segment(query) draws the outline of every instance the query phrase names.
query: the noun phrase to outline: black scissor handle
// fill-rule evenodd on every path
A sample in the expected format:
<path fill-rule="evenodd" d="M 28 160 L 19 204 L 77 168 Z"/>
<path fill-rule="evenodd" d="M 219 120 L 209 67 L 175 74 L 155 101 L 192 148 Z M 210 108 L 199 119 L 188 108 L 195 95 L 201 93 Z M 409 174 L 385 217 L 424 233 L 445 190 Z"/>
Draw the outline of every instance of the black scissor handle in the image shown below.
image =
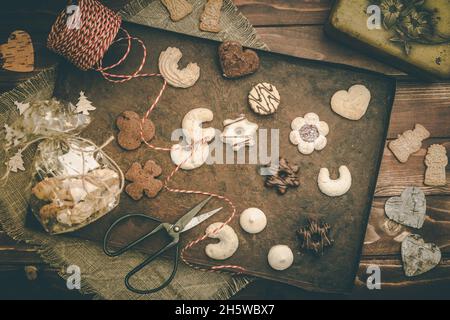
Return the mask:
<path fill-rule="evenodd" d="M 178 241 L 174 240 L 166 246 L 155 253 L 133 269 L 126 275 L 125 280 L 125 284 L 128 290 L 138 294 L 149 294 L 157 292 L 163 289 L 169 285 L 175 276 L 177 271 L 178 266 L 179 254 L 179 248 Z M 136 288 L 130 284 L 130 279 L 147 265 L 164 253 L 166 251 L 170 249 L 175 246 L 176 247 L 172 273 L 170 275 L 160 286 L 150 289 L 143 290 Z"/>
<path fill-rule="evenodd" d="M 103 250 L 105 254 L 111 257 L 115 257 L 120 255 L 129 250 L 151 236 L 164 228 L 160 220 L 143 214 L 128 214 L 116 220 L 109 228 L 105 234 L 103 241 Z M 108 249 L 108 243 L 112 232 L 116 227 L 119 223 L 132 218 L 141 218 L 154 221 L 160 223 L 157 227 L 150 232 L 130 243 L 121 248 L 116 251 L 112 251 Z"/>

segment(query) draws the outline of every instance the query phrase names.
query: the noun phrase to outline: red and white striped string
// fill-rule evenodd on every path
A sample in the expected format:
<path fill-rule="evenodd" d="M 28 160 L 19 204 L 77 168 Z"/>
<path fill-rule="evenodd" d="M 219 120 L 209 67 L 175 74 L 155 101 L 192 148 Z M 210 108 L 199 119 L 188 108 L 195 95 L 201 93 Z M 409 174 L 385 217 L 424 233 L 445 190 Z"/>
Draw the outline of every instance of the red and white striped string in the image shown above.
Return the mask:
<path fill-rule="evenodd" d="M 84 17 L 83 24 L 79 30 L 69 30 L 66 26 L 67 15 L 63 11 L 58 17 L 48 37 L 47 46 L 52 50 L 64 56 L 81 70 L 96 69 L 108 81 L 115 83 L 122 83 L 139 77 L 159 77 L 163 79 L 163 84 L 157 96 L 143 116 L 140 123 L 141 138 L 145 145 L 153 150 L 170 152 L 170 148 L 156 146 L 145 140 L 143 136 L 143 124 L 150 116 L 160 101 L 167 86 L 166 80 L 158 73 L 142 73 L 147 59 L 147 50 L 143 41 L 136 37 L 132 37 L 125 29 L 120 28 L 121 20 L 120 16 L 110 10 L 95 0 L 80 0 L 79 5 Z M 223 224 L 210 233 L 215 234 L 236 217 L 236 208 L 234 204 L 228 197 L 206 191 L 175 188 L 169 186 L 170 181 L 184 163 L 192 157 L 198 145 L 208 142 L 204 141 L 192 142 L 190 155 L 180 164 L 175 167 L 165 180 L 164 185 L 165 190 L 173 193 L 192 194 L 210 196 L 226 202 L 231 209 L 231 214 Z M 136 70 L 129 74 L 117 74 L 110 71 L 124 63 L 131 52 L 133 40 L 139 44 L 143 52 L 142 60 Z M 220 265 L 205 269 L 192 264 L 185 257 L 186 252 L 193 247 L 208 238 L 209 234 L 205 234 L 190 242 L 181 250 L 181 259 L 192 268 L 213 271 L 220 271 L 233 270 L 239 272 L 246 271 L 243 267 L 235 265 Z M 123 41 L 127 41 L 127 48 L 122 57 L 110 66 L 103 66 L 103 57 L 110 46 Z M 115 38 L 120 29 L 124 36 Z"/>
<path fill-rule="evenodd" d="M 122 75 L 106 73 L 103 71 L 113 69 L 110 67 L 104 68 L 102 67 L 99 69 L 106 80 L 114 82 L 124 82 L 139 77 L 147 77 L 158 76 L 163 78 L 163 84 L 157 96 L 145 113 L 140 122 L 140 130 L 141 139 L 148 148 L 158 151 L 165 151 L 170 152 L 172 148 L 159 147 L 152 144 L 145 140 L 144 136 L 143 127 L 146 120 L 150 118 L 150 116 L 160 101 L 167 86 L 167 81 L 159 74 L 150 74 L 140 73 L 146 61 L 147 53 L 145 44 L 139 39 L 134 37 L 130 37 L 128 33 L 126 33 L 127 37 L 116 40 L 119 41 L 127 39 L 130 47 L 131 43 L 130 39 L 138 41 L 143 49 L 143 59 L 140 66 L 138 68 L 134 73 L 127 75 Z M 211 196 L 224 201 L 229 205 L 232 211 L 227 220 L 220 226 L 210 233 L 214 234 L 220 231 L 223 227 L 231 222 L 235 218 L 237 210 L 233 202 L 228 197 L 214 193 L 205 191 L 175 188 L 170 187 L 169 183 L 173 177 L 180 169 L 182 165 L 192 157 L 198 145 L 207 142 L 203 141 L 196 142 L 192 142 L 190 155 L 172 170 L 165 180 L 164 184 L 164 188 L 168 191 L 173 193 L 192 194 Z M 205 240 L 210 235 L 205 233 L 204 235 L 188 243 L 181 251 L 181 258 L 184 263 L 195 269 L 204 269 L 192 264 L 186 259 L 185 254 L 187 251 L 199 243 Z M 246 271 L 243 267 L 235 265 L 220 265 L 211 267 L 209 271 L 229 270 L 231 269 L 240 272 Z M 126 59 L 121 59 L 115 64 L 117 66 Z M 123 57 L 125 57 L 129 54 L 130 49 L 129 47 Z"/>

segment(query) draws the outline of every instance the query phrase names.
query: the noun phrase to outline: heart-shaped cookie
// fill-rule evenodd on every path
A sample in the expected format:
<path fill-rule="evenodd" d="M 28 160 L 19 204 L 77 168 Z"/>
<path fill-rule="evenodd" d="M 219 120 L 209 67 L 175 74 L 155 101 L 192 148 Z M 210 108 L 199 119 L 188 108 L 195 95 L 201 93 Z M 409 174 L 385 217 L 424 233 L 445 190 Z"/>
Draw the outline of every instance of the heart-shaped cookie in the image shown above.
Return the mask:
<path fill-rule="evenodd" d="M 251 74 L 257 71 L 259 67 L 260 63 L 259 58 L 256 52 L 249 49 L 243 50 L 242 46 L 240 43 L 232 41 L 226 41 L 221 44 L 218 49 L 219 57 L 224 77 L 231 78 L 236 78 Z"/>
<path fill-rule="evenodd" d="M 6 70 L 18 72 L 29 72 L 33 71 L 34 67 L 34 51 L 33 46 L 30 35 L 26 31 L 17 30 L 10 34 L 9 38 L 7 43 L 0 45 L 0 56 L 3 61 L 2 68 Z"/>
<path fill-rule="evenodd" d="M 362 118 L 366 112 L 370 102 L 371 98 L 371 94 L 369 90 L 363 85 L 353 85 L 348 91 L 344 90 L 340 90 L 334 94 L 331 100 L 331 107 L 333 111 L 341 116 L 350 120 L 358 120 Z"/>
<path fill-rule="evenodd" d="M 405 238 L 405 239 L 402 243 L 401 248 L 402 258 L 405 275 L 409 277 L 417 276 L 431 270 L 439 264 L 441 259 L 441 251 L 435 244 L 429 243 L 425 243 L 421 236 L 413 234 Z"/>
<path fill-rule="evenodd" d="M 422 189 L 415 187 L 409 187 L 403 191 L 400 197 L 393 197 L 387 200 L 385 204 L 385 211 L 388 218 L 403 225 L 419 229 L 422 227 L 425 219 L 426 207 L 426 199 Z"/>

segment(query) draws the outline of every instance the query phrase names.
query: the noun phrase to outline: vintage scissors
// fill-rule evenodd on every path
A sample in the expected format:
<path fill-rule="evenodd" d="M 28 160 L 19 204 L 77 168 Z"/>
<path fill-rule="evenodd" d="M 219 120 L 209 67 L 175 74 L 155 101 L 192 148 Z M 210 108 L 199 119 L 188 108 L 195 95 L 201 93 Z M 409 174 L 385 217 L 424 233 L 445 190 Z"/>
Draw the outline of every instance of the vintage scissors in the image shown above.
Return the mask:
<path fill-rule="evenodd" d="M 206 213 L 196 216 L 212 197 L 211 196 L 198 204 L 186 213 L 174 224 L 168 223 L 164 223 L 157 219 L 143 214 L 131 214 L 121 217 L 112 224 L 104 236 L 103 247 L 104 252 L 109 256 L 114 257 L 119 256 L 160 231 L 163 230 L 171 237 L 172 241 L 167 245 L 146 259 L 129 272 L 125 278 L 125 286 L 131 291 L 140 294 L 146 294 L 158 292 L 171 283 L 177 271 L 179 256 L 179 247 L 180 233 L 184 232 L 191 229 L 220 211 L 222 207 L 216 209 Z M 144 290 L 133 287 L 130 283 L 130 278 L 172 247 L 175 247 L 175 259 L 173 265 L 173 270 L 170 276 L 158 287 L 151 289 Z M 153 221 L 160 224 L 151 231 L 116 251 L 112 251 L 107 248 L 111 233 L 117 225 L 124 221 L 134 218 L 141 218 Z"/>

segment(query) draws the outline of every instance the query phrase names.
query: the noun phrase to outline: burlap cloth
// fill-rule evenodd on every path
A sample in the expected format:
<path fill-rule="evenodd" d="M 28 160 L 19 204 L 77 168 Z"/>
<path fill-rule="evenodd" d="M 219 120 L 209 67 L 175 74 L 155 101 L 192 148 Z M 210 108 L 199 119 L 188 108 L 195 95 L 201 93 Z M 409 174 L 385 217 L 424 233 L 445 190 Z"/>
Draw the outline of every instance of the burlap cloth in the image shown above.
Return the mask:
<path fill-rule="evenodd" d="M 27 215 L 27 203 L 30 193 L 31 164 L 34 150 L 28 150 L 24 155 L 27 171 L 14 174 L 10 177 L 6 185 L 0 186 L 0 222 L 3 228 L 13 239 L 40 246 L 39 253 L 46 262 L 61 271 L 60 275 L 64 278 L 69 277 L 64 271 L 72 264 L 81 268 L 81 292 L 94 294 L 98 299 L 227 299 L 250 283 L 250 278 L 194 270 L 184 265 L 180 265 L 177 275 L 169 287 L 153 295 L 136 295 L 126 289 L 123 281 L 125 274 L 146 257 L 142 253 L 132 252 L 117 258 L 109 258 L 103 252 L 99 244 L 64 236 L 52 236 L 26 227 L 26 220 L 32 218 Z M 218 34 L 200 32 L 198 28 L 199 18 L 206 0 L 187 0 L 194 5 L 194 12 L 182 21 L 174 23 L 169 19 L 167 11 L 159 1 L 145 0 L 135 0 L 119 11 L 124 20 L 144 25 L 182 32 L 197 36 L 219 40 L 231 39 L 239 41 L 248 47 L 267 48 L 259 38 L 246 18 L 239 13 L 231 0 L 225 0 L 221 22 L 224 30 Z M 10 91 L 0 95 L 0 127 L 12 121 L 19 115 L 13 101 L 25 101 L 36 97 L 44 99 L 52 96 L 57 68 L 44 71 Z M 137 280 L 143 288 L 156 286 L 172 269 L 171 261 L 162 260 L 141 272 Z M 4 154 L 1 154 L 1 163 L 5 162 Z"/>

